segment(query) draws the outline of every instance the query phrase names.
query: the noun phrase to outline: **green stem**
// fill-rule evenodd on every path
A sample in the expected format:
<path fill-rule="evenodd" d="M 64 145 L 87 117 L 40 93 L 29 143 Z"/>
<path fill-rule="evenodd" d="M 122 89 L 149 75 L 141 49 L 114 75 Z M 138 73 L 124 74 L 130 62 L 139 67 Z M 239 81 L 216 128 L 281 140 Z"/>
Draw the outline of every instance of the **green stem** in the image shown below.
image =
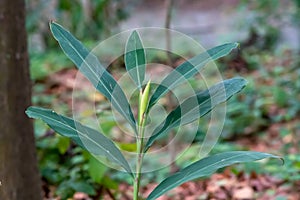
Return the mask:
<path fill-rule="evenodd" d="M 143 159 L 144 155 L 143 153 L 144 145 L 144 139 L 145 125 L 147 117 L 147 109 L 149 101 L 149 94 L 151 83 L 150 85 L 150 80 L 149 80 L 144 90 L 140 89 L 139 101 L 138 116 L 138 133 L 136 138 L 137 146 L 137 153 L 138 153 L 136 161 L 136 175 L 134 181 L 134 200 L 138 200 L 139 198 L 139 192 L 141 175 Z"/>
<path fill-rule="evenodd" d="M 134 200 L 139 200 L 139 190 L 140 186 L 141 174 L 143 158 L 144 138 L 144 134 L 145 130 L 144 128 L 147 116 L 145 113 L 143 116 L 142 114 L 142 118 L 140 122 L 141 122 L 138 129 L 137 144 L 137 148 L 138 156 L 136 162 L 136 174 L 134 182 Z"/>

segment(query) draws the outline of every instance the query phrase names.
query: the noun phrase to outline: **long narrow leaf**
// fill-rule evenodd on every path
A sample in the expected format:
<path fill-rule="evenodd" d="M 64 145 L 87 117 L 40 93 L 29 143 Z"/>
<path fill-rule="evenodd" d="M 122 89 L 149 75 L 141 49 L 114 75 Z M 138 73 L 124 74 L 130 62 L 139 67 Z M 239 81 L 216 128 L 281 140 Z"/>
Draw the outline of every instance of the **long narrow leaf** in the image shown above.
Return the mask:
<path fill-rule="evenodd" d="M 181 170 L 175 174 L 167 178 L 160 183 L 150 194 L 146 200 L 153 200 L 159 197 L 168 191 L 188 181 L 198 178 L 210 175 L 219 169 L 236 163 L 240 163 L 254 161 L 263 159 L 268 158 L 278 158 L 280 157 L 270 154 L 258 152 L 244 151 L 234 151 L 230 152 L 227 152 L 214 155 L 207 157 L 196 162 Z"/>
<path fill-rule="evenodd" d="M 96 56 L 92 54 L 89 50 L 84 47 L 81 42 L 76 39 L 72 34 L 57 23 L 51 22 L 50 24 L 50 28 L 54 37 L 58 42 L 66 55 L 71 59 L 81 72 L 85 75 L 98 91 L 102 93 L 107 99 L 111 101 L 112 105 L 130 124 L 136 133 L 136 126 L 134 117 L 131 109 L 127 99 L 124 93 L 119 85 L 111 75 L 111 74 L 107 72 L 105 68 L 101 65 Z"/>
<path fill-rule="evenodd" d="M 176 68 L 165 78 L 163 80 L 159 86 L 157 88 L 151 97 L 148 108 L 148 110 L 165 94 L 187 79 L 193 76 L 210 61 L 212 61 L 224 56 L 225 56 L 231 52 L 232 50 L 238 46 L 238 43 L 227 43 L 229 44 L 224 44 L 213 48 L 196 56 L 185 62 L 180 65 Z"/>
<path fill-rule="evenodd" d="M 126 45 L 125 60 L 126 69 L 131 77 L 134 81 L 137 86 L 141 89 L 145 76 L 145 66 L 146 68 L 145 62 L 146 64 L 145 52 L 143 47 L 142 42 L 137 32 L 138 31 L 133 31 L 128 40 Z"/>
<path fill-rule="evenodd" d="M 71 138 L 74 142 L 84 149 L 85 149 L 91 153 L 97 155 L 105 156 L 109 160 L 114 163 L 122 167 L 129 173 L 133 176 L 132 172 L 129 165 L 123 155 L 120 151 L 115 145 L 112 141 L 99 132 L 93 129 L 83 125 L 80 123 L 70 118 L 60 115 L 55 112 L 51 110 L 37 107 L 29 107 L 26 111 L 26 113 L 29 117 L 42 120 L 58 133 L 63 136 Z"/>
<path fill-rule="evenodd" d="M 159 138 L 168 133 L 169 130 L 178 126 L 188 124 L 200 118 L 212 110 L 217 105 L 226 101 L 235 94 L 239 92 L 244 88 L 247 83 L 245 79 L 241 78 L 233 78 L 224 81 L 213 86 L 207 90 L 200 92 L 196 93 L 196 96 L 191 97 L 187 99 L 170 113 L 166 118 L 154 131 L 152 135 L 148 140 L 145 146 L 144 152 L 146 152 L 154 142 Z"/>

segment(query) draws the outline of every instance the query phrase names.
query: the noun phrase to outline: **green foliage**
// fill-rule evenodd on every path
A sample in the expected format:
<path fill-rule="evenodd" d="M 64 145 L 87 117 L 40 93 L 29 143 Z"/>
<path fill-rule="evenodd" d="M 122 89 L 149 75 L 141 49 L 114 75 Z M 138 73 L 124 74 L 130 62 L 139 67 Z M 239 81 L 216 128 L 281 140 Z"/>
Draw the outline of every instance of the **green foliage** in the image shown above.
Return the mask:
<path fill-rule="evenodd" d="M 255 152 L 247 151 L 233 151 L 231 152 L 227 152 L 218 154 L 204 158 L 182 169 L 178 172 L 162 181 L 150 194 L 146 200 L 152 200 L 157 198 L 165 193 L 170 190 L 180 185 L 185 182 L 201 177 L 210 175 L 218 169 L 227 166 L 237 163 L 254 161 L 259 160 L 266 158 L 280 158 L 271 154 Z"/>
<path fill-rule="evenodd" d="M 227 106 L 227 116 L 224 127 L 223 134 L 223 138 L 231 138 L 237 135 L 242 133 L 247 134 L 254 133 L 262 127 L 266 126 L 268 120 L 264 118 L 266 104 L 267 106 L 269 102 L 268 99 L 262 98 L 263 97 L 261 93 L 262 89 L 263 88 L 257 89 L 262 86 L 255 85 L 253 81 L 249 78 L 249 82 L 248 87 L 244 90 L 246 90 L 247 95 L 242 94 L 235 96 L 231 99 L 232 103 Z M 245 128 L 248 128 L 248 132 L 245 131 Z M 251 110 L 251 112 L 248 111 Z"/>
<path fill-rule="evenodd" d="M 248 17 L 240 23 L 242 28 L 246 29 L 249 34 L 248 39 L 246 45 L 256 46 L 258 48 L 262 49 L 271 50 L 276 44 L 279 39 L 280 35 L 280 27 L 275 23 L 271 23 L 274 21 L 283 21 L 280 14 L 281 2 L 278 0 L 271 0 L 273 1 L 268 0 L 254 1 L 242 0 L 239 6 L 240 11 L 243 15 Z M 251 10 L 251 13 L 247 13 L 248 10 Z M 244 23 L 246 19 L 249 23 Z"/>
<path fill-rule="evenodd" d="M 94 39 L 100 39 L 100 37 L 112 31 L 113 28 L 122 20 L 126 19 L 129 14 L 125 7 L 123 2 L 119 0 L 97 0 L 77 1 L 61 0 L 56 4 L 50 1 L 35 1 L 27 0 L 27 8 L 28 18 L 26 26 L 29 33 L 39 32 L 45 34 L 42 23 L 47 23 L 50 19 L 47 17 L 51 17 L 64 22 L 63 25 L 67 27 L 74 32 L 81 38 L 88 36 Z M 39 21 L 40 23 L 36 22 Z"/>
<path fill-rule="evenodd" d="M 80 148 L 77 147 L 73 148 L 73 145 L 62 142 L 70 138 L 52 135 L 51 132 L 43 127 L 43 130 L 37 128 L 36 132 L 44 133 L 45 129 L 47 134 L 37 137 L 37 145 L 39 160 L 39 166 L 42 177 L 48 187 L 55 186 L 55 195 L 58 195 L 62 199 L 67 199 L 72 196 L 74 192 L 80 191 L 92 195 L 96 193 L 100 189 L 99 186 L 100 183 L 102 188 L 117 189 L 117 183 L 110 179 L 108 176 L 109 169 L 88 153 Z M 66 151 L 62 151 L 58 149 L 63 148 L 68 150 Z"/>
<path fill-rule="evenodd" d="M 45 78 L 47 76 L 64 68 L 68 68 L 72 66 L 72 63 L 65 57 L 67 56 L 62 56 L 61 54 L 57 54 L 57 51 L 49 51 L 49 52 L 41 54 L 32 54 L 30 57 L 30 62 L 31 60 L 30 67 L 30 71 L 31 79 L 34 80 L 41 80 Z"/>
<path fill-rule="evenodd" d="M 223 136 L 226 138 L 233 138 L 238 135 L 255 134 L 259 134 L 268 128 L 269 124 L 282 123 L 295 119 L 299 116 L 300 110 L 299 96 L 300 86 L 300 82 L 299 78 L 300 70 L 298 67 L 294 67 L 293 63 L 285 66 L 279 65 L 268 67 L 265 66 L 271 65 L 267 62 L 277 62 L 278 58 L 281 58 L 285 56 L 283 52 L 275 54 L 263 52 L 258 61 L 261 65 L 256 72 L 259 76 L 250 75 L 247 79 L 249 83 L 245 90 L 245 94 L 240 94 L 232 97 L 231 100 L 232 103 L 227 106 L 227 116 L 223 132 Z M 285 58 L 288 60 L 292 60 L 292 58 Z"/>
<path fill-rule="evenodd" d="M 71 138 L 74 142 L 84 149 L 95 155 L 99 156 L 103 156 L 107 158 L 112 162 L 120 165 L 130 174 L 132 173 L 130 168 L 126 160 L 122 154 L 112 141 L 110 140 L 101 133 L 95 130 L 83 125 L 80 123 L 70 118 L 59 115 L 53 111 L 48 109 L 41 108 L 35 107 L 30 107 L 26 110 L 26 114 L 30 117 L 38 119 L 41 119 L 57 132 L 63 136 Z"/>
<path fill-rule="evenodd" d="M 56 185 L 57 187 L 55 191 L 56 195 L 59 195 L 62 199 L 66 199 L 72 195 L 76 191 L 80 191 L 91 194 L 94 194 L 96 189 L 95 185 L 91 179 L 92 176 L 88 174 L 85 168 L 89 167 L 88 161 L 88 157 L 83 153 L 80 148 L 74 149 L 74 152 L 78 152 L 81 154 L 76 154 L 71 157 L 69 150 L 70 145 L 67 152 L 61 152 L 58 148 L 61 144 L 61 139 L 65 140 L 65 137 L 54 137 L 47 134 L 47 137 L 42 139 L 37 139 L 37 145 L 39 156 L 39 165 L 40 171 L 44 181 L 49 185 Z M 72 183 L 78 186 L 75 189 Z M 78 187 L 81 185 L 83 187 Z"/>
<path fill-rule="evenodd" d="M 122 167 L 131 175 L 134 183 L 134 200 L 139 199 L 139 192 L 141 176 L 141 171 L 143 164 L 143 152 L 146 152 L 159 135 L 168 131 L 180 125 L 180 121 L 184 124 L 188 124 L 200 118 L 209 112 L 217 105 L 226 101 L 232 96 L 240 91 L 246 85 L 246 81 L 242 78 L 235 78 L 226 80 L 213 86 L 208 90 L 201 92 L 196 92 L 195 95 L 188 98 L 168 115 L 162 124 L 152 134 L 151 138 L 145 146 L 144 141 L 144 131 L 148 113 L 153 105 L 165 94 L 169 91 L 197 73 L 200 68 L 204 67 L 206 63 L 226 55 L 234 48 L 237 47 L 237 43 L 232 43 L 219 46 L 209 50 L 185 62 L 172 71 L 157 87 L 149 99 L 150 83 L 149 81 L 144 91 L 141 86 L 144 78 L 144 70 L 145 64 L 144 53 L 141 41 L 136 31 L 130 37 L 127 46 L 127 50 L 134 50 L 129 52 L 125 52 L 125 61 L 127 70 L 132 70 L 136 72 L 130 74 L 140 90 L 140 99 L 138 112 L 142 114 L 142 119 L 136 120 L 126 97 L 122 89 L 114 79 L 101 65 L 96 57 L 92 54 L 73 36 L 61 26 L 51 21 L 50 26 L 52 33 L 65 53 L 74 63 L 83 74 L 87 77 L 97 90 L 104 95 L 131 126 L 136 136 L 137 155 L 136 162 L 136 171 L 133 173 L 128 163 L 115 143 L 101 133 L 78 122 L 70 118 L 58 114 L 51 110 L 37 107 L 29 107 L 26 112 L 29 117 L 41 119 L 59 134 L 71 138 L 74 142 L 94 155 L 104 157 L 114 164 Z M 227 152 L 207 157 L 200 160 L 184 168 L 176 174 L 169 177 L 160 183 L 149 196 L 148 199 L 153 199 L 184 182 L 200 177 L 209 175 L 218 169 L 235 163 L 259 160 L 265 158 L 279 158 L 270 154 L 255 152 Z M 94 192 L 87 182 L 79 182 L 74 179 L 69 179 L 61 186 L 70 188 L 74 190 L 84 191 L 93 196 Z M 100 171 L 95 172 L 95 160 L 90 160 L 90 174 L 94 177 L 93 180 L 100 183 L 106 169 L 100 167 Z M 66 141 L 60 141 L 59 148 L 60 153 L 65 152 L 69 143 Z M 82 157 L 72 157 L 73 164 L 80 164 L 82 161 Z M 70 175 L 76 177 L 76 169 Z M 211 97 L 216 98 L 216 101 L 211 102 Z M 64 191 L 64 188 L 57 191 Z"/>
<path fill-rule="evenodd" d="M 145 76 L 145 72 L 146 64 L 145 51 L 143 47 L 142 43 L 138 34 L 135 30 L 128 40 L 126 47 L 126 53 L 125 57 L 126 69 L 127 70 L 139 89 L 143 88 L 142 87 Z"/>
<path fill-rule="evenodd" d="M 107 99 L 111 101 L 112 105 L 124 118 L 128 120 L 134 131 L 136 132 L 135 120 L 132 113 L 130 106 L 124 93 L 121 88 L 115 80 L 110 73 L 107 72 L 105 68 L 101 65 L 96 56 L 92 54 L 74 37 L 70 33 L 64 29 L 59 25 L 55 23 L 51 23 L 50 28 L 55 38 L 59 43 L 61 47 L 67 56 L 71 59 L 81 72 L 85 75 L 98 91 L 104 95 Z"/>
<path fill-rule="evenodd" d="M 41 80 L 48 75 L 64 68 L 72 67 L 73 65 L 67 57 L 62 54 L 58 54 L 57 47 L 54 40 L 48 37 L 49 33 L 46 24 L 51 20 L 64 21 L 63 25 L 71 30 L 80 38 L 90 38 L 91 41 L 98 40 L 106 36 L 115 30 L 118 24 L 123 20 L 127 18 L 129 13 L 128 10 L 129 6 L 124 6 L 124 2 L 119 0 L 91 0 L 81 1 L 77 0 L 73 1 L 65 0 L 54 1 L 40 0 L 26 0 L 26 7 L 27 11 L 26 26 L 29 37 L 30 66 L 31 76 L 32 80 Z"/>
<path fill-rule="evenodd" d="M 89 174 L 90 174 L 92 179 L 97 183 L 101 184 L 105 174 L 107 171 L 109 169 L 95 158 L 96 157 L 90 156 L 89 163 Z"/>
<path fill-rule="evenodd" d="M 156 140 L 173 128 L 183 125 L 188 124 L 200 118 L 209 112 L 217 105 L 221 103 L 226 101 L 235 94 L 242 90 L 245 86 L 246 82 L 243 78 L 233 78 L 217 84 L 205 91 L 197 92 L 195 97 L 191 97 L 187 99 L 170 113 L 166 118 L 154 131 L 152 135 L 149 139 L 145 147 L 146 152 L 154 142 Z M 195 107 L 193 101 L 197 101 L 200 103 Z M 217 98 L 211 103 L 211 96 Z M 223 95 L 225 91 L 226 96 Z"/>
<path fill-rule="evenodd" d="M 161 84 L 157 87 L 150 99 L 149 108 L 147 109 L 149 109 L 164 95 L 170 90 L 171 90 L 187 79 L 193 77 L 202 68 L 210 61 L 215 60 L 228 54 L 235 48 L 238 46 L 238 43 L 229 43 L 219 46 L 218 46 L 208 50 L 208 51 L 200 54 L 183 63 L 177 67 L 171 73 L 167 75 L 167 77 L 163 79 Z"/>
<path fill-rule="evenodd" d="M 289 155 L 285 157 L 284 156 L 285 162 L 285 164 L 282 170 L 282 173 L 277 174 L 275 168 L 271 166 L 267 166 L 266 169 L 268 171 L 275 174 L 280 178 L 289 182 L 292 183 L 295 181 L 298 181 L 300 178 L 299 169 L 300 171 L 300 156 L 297 154 L 292 154 L 294 155 Z"/>

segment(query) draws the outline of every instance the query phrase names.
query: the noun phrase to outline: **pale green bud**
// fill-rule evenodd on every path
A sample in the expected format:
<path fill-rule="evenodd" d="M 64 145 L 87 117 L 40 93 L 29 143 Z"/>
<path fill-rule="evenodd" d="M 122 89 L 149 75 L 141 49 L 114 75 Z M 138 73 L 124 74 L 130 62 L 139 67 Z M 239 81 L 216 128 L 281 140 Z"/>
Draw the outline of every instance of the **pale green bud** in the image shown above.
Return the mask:
<path fill-rule="evenodd" d="M 149 100 L 150 85 L 150 80 L 149 80 L 143 92 L 141 94 L 140 92 L 139 103 L 139 125 L 141 125 L 143 117 L 143 116 L 145 113 L 148 106 Z"/>

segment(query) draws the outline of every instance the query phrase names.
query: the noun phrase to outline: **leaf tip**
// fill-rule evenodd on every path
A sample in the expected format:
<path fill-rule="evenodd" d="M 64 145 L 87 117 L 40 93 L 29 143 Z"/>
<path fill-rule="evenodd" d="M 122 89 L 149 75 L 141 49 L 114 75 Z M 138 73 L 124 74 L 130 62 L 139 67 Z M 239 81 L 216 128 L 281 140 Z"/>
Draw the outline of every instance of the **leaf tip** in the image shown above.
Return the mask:
<path fill-rule="evenodd" d="M 138 34 L 137 30 L 136 29 L 132 31 L 132 34 Z"/>
<path fill-rule="evenodd" d="M 50 25 L 54 23 L 56 23 L 54 19 L 50 19 L 49 24 Z"/>
<path fill-rule="evenodd" d="M 243 85 L 247 85 L 248 83 L 248 81 L 244 78 L 239 76 L 234 78 L 235 79 L 236 79 L 240 81 Z"/>
<path fill-rule="evenodd" d="M 49 21 L 49 25 L 51 32 L 54 25 L 58 25 L 58 23 L 56 23 L 56 21 L 52 19 Z"/>
<path fill-rule="evenodd" d="M 282 162 L 282 166 L 283 165 L 285 164 L 285 160 L 283 158 L 279 157 L 279 158 Z"/>
<path fill-rule="evenodd" d="M 25 110 L 25 114 L 30 118 L 34 118 L 32 116 L 32 111 L 30 110 L 34 107 L 31 106 L 29 107 Z"/>
<path fill-rule="evenodd" d="M 132 31 L 132 36 L 137 37 L 139 38 L 139 34 L 137 30 L 138 29 L 136 29 Z"/>

